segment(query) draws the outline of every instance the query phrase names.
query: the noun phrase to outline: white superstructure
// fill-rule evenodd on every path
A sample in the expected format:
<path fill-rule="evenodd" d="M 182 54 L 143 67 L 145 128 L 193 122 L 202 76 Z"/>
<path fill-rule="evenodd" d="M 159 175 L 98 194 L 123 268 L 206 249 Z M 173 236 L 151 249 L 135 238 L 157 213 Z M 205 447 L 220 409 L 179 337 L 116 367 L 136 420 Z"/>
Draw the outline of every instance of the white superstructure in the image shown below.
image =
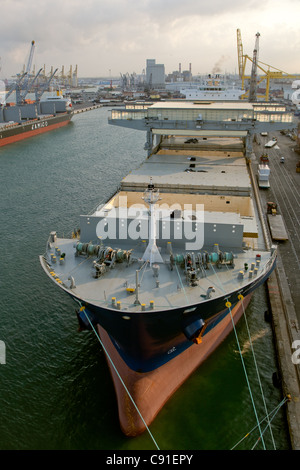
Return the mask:
<path fill-rule="evenodd" d="M 188 100 L 239 100 L 244 91 L 235 87 L 234 85 L 230 85 L 226 83 L 226 80 L 219 75 L 214 76 L 210 75 L 202 79 L 199 84 L 195 84 L 181 89 L 180 92 Z"/>

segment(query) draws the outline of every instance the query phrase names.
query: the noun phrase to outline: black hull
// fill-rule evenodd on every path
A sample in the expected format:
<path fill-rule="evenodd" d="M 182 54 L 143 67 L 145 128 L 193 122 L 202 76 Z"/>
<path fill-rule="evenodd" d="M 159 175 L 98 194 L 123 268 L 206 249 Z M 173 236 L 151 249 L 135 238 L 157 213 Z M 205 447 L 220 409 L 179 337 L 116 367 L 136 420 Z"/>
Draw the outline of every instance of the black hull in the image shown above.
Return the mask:
<path fill-rule="evenodd" d="M 199 321 L 203 321 L 205 325 L 203 336 L 213 329 L 225 316 L 230 314 L 231 309 L 237 304 L 241 297 L 245 297 L 252 293 L 268 279 L 276 264 L 275 257 L 269 270 L 246 286 L 223 296 L 196 304 L 169 310 L 133 313 L 127 312 L 121 312 L 115 309 L 103 308 L 88 302 L 84 302 L 68 291 L 72 298 L 83 307 L 78 313 L 80 323 L 82 327 L 90 328 L 98 324 L 107 331 L 114 345 L 122 358 L 130 369 L 139 372 L 146 372 L 156 369 L 194 344 L 192 335 L 188 334 L 195 329 L 195 336 L 198 332 Z M 189 314 L 184 312 L 195 307 L 194 311 Z"/>
<path fill-rule="evenodd" d="M 72 112 L 67 112 L 65 113 L 61 113 L 54 116 L 50 116 L 39 119 L 34 120 L 26 121 L 20 124 L 13 124 L 5 126 L 5 128 L 0 129 L 0 147 L 11 144 L 15 142 L 35 136 L 64 126 L 68 124 L 71 120 L 73 116 Z"/>

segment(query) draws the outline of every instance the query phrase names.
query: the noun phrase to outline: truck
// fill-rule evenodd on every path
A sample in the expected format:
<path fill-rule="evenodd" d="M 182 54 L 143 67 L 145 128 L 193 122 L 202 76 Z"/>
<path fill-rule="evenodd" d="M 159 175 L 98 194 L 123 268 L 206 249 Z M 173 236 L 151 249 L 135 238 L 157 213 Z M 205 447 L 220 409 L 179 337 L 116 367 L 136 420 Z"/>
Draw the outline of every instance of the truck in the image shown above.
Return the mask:
<path fill-rule="evenodd" d="M 270 148 L 274 147 L 277 143 L 277 139 L 273 138 L 275 139 L 273 139 L 269 141 L 265 144 L 265 148 Z"/>

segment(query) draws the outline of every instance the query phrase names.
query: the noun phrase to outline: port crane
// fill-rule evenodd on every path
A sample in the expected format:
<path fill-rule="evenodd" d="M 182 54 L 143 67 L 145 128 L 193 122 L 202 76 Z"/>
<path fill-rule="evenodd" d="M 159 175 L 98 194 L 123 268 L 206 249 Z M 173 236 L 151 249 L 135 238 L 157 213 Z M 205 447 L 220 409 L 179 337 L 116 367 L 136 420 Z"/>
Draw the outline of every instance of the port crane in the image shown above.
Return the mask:
<path fill-rule="evenodd" d="M 15 83 L 7 93 L 5 97 L 5 103 L 6 103 L 9 96 L 16 90 L 16 95 L 17 93 L 18 95 L 18 91 L 17 90 L 20 90 L 21 83 L 26 74 L 25 75 L 25 72 L 21 74 L 20 75 L 17 79 Z"/>
<path fill-rule="evenodd" d="M 31 43 L 31 46 L 28 60 L 27 65 L 25 71 L 26 74 L 29 75 L 32 64 L 33 57 L 35 49 L 35 43 L 34 39 Z"/>
<path fill-rule="evenodd" d="M 31 43 L 31 44 L 28 61 L 27 60 L 27 65 L 25 71 L 25 75 L 23 85 L 24 93 L 27 94 L 28 90 L 30 76 L 30 72 L 32 64 L 33 57 L 35 49 L 35 43 L 34 39 Z"/>
<path fill-rule="evenodd" d="M 58 70 L 58 68 L 56 68 L 51 74 L 49 79 L 41 86 L 35 91 L 35 97 L 37 103 L 40 99 L 45 90 L 47 89 L 51 82 L 54 76 Z"/>
<path fill-rule="evenodd" d="M 22 91 L 24 92 L 20 92 L 19 97 L 18 99 L 17 97 L 17 103 L 20 104 L 23 102 L 24 102 L 26 96 L 30 91 L 33 87 L 38 77 L 42 71 L 43 70 L 41 67 L 30 83 L 28 81 L 26 88 Z"/>
<path fill-rule="evenodd" d="M 24 98 L 28 92 L 29 86 L 30 71 L 32 63 L 33 56 L 35 48 L 35 41 L 32 41 L 31 44 L 29 56 L 26 68 L 21 74 L 19 74 L 15 83 L 11 89 L 7 92 L 5 99 L 5 103 L 8 98 L 14 90 L 16 93 L 16 104 L 22 104 Z M 38 76 L 34 77 L 34 82 L 37 77 Z M 40 70 L 37 75 L 39 76 Z M 20 91 L 23 90 L 23 93 Z"/>
<path fill-rule="evenodd" d="M 256 82 L 256 86 L 266 80 L 266 91 L 264 95 L 257 95 L 256 98 L 261 98 L 265 101 L 269 101 L 270 84 L 270 80 L 273 79 L 281 80 L 282 79 L 294 79 L 299 78 L 299 73 L 297 76 L 296 74 L 292 75 L 285 72 L 277 68 L 256 59 L 252 58 L 243 52 L 243 47 L 240 29 L 237 29 L 237 43 L 238 61 L 239 75 L 242 81 L 242 90 L 245 86 L 245 80 L 250 80 L 250 87 L 251 89 L 251 76 L 245 75 L 246 66 L 248 61 L 252 62 L 253 66 L 256 61 L 255 67 L 263 72 L 263 75 L 259 77 Z M 249 90 L 242 95 L 241 99 L 249 98 Z M 256 37 L 256 42 L 258 39 Z"/>
<path fill-rule="evenodd" d="M 250 84 L 249 95 L 249 102 L 253 102 L 257 100 L 257 64 L 258 60 L 259 44 L 259 39 L 260 33 L 256 33 L 256 37 L 255 46 L 253 53 L 252 67 L 251 72 Z"/>

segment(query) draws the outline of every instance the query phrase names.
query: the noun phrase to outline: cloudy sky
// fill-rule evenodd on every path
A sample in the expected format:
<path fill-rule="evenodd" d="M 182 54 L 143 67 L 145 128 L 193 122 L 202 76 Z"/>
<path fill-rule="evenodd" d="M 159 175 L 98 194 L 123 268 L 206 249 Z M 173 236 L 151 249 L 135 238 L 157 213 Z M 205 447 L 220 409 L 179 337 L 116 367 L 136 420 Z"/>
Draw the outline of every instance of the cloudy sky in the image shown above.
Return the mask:
<path fill-rule="evenodd" d="M 21 71 L 28 58 L 31 41 L 35 40 L 36 45 L 33 63 L 37 70 L 45 64 L 47 74 L 52 66 L 60 70 L 63 64 L 66 71 L 78 64 L 78 76 L 106 76 L 119 77 L 121 73 L 141 73 L 146 67 L 146 58 L 156 59 L 156 63 L 164 63 L 166 74 L 177 70 L 180 62 L 183 70 L 187 70 L 192 63 L 192 73 L 210 73 L 217 66 L 221 72 L 238 72 L 236 29 L 241 29 L 244 53 L 252 57 L 256 32 L 260 33 L 259 60 L 288 73 L 300 72 L 300 0 L 113 0 L 0 0 L 0 78 L 7 78 Z"/>

